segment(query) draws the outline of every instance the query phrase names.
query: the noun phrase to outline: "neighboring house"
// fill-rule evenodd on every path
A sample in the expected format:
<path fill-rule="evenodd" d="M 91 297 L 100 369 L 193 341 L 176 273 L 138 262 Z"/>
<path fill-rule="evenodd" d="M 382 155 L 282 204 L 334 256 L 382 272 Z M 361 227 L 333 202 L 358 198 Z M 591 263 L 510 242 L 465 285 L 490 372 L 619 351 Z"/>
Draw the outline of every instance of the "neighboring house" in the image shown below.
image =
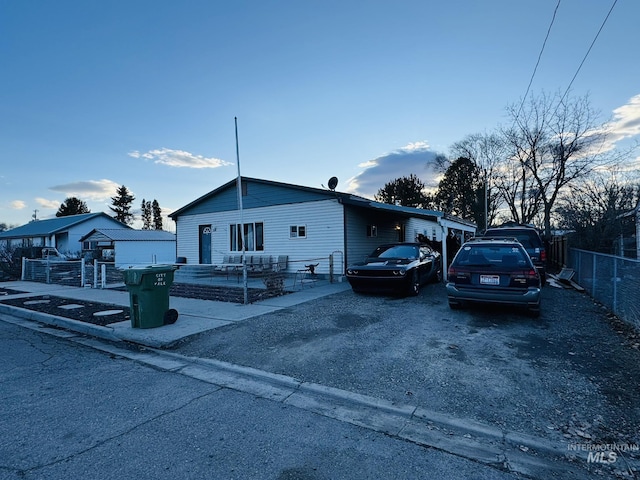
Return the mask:
<path fill-rule="evenodd" d="M 19 227 L 0 233 L 0 247 L 35 247 L 43 246 L 55 247 L 60 253 L 78 255 L 83 250 L 80 238 L 95 228 L 109 228 L 130 229 L 132 228 L 116 220 L 104 212 L 74 215 L 34 221 Z"/>
<path fill-rule="evenodd" d="M 640 200 L 638 200 L 636 207 L 632 210 L 621 215 L 617 218 L 635 218 L 635 231 L 636 253 L 636 258 L 640 260 Z M 624 257 L 624 249 L 622 249 L 622 254 Z"/>
<path fill-rule="evenodd" d="M 157 230 L 146 230 L 98 228 L 83 236 L 80 240 L 86 246 L 85 250 L 89 250 L 101 252 L 101 259 L 113 260 L 116 268 L 138 265 L 166 263 L 173 264 L 176 260 L 176 235 L 167 231 Z"/>
<path fill-rule="evenodd" d="M 442 242 L 443 257 L 447 258 L 447 239 L 452 229 L 461 237 L 475 234 L 475 224 L 446 215 L 441 212 L 384 204 L 351 194 L 252 178 L 242 177 L 242 222 L 240 218 L 236 180 L 231 181 L 168 215 L 176 222 L 177 254 L 192 264 L 222 264 L 225 255 L 242 253 L 241 233 L 246 236 L 246 253 L 273 256 L 288 255 L 288 272 L 294 272 L 308 264 L 319 264 L 316 271 L 321 274 L 329 274 L 329 255 L 334 254 L 334 273 L 342 275 L 347 265 L 361 260 L 380 244 L 399 241 L 414 241 L 419 234 L 432 241 Z"/>

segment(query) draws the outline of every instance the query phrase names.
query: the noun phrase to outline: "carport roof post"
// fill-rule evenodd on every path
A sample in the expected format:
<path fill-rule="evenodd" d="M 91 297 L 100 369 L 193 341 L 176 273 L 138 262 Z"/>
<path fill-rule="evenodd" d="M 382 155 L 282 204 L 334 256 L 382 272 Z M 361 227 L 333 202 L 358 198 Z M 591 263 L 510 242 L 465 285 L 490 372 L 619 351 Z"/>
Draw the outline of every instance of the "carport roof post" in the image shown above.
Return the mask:
<path fill-rule="evenodd" d="M 459 219 L 455 219 L 445 215 L 438 218 L 438 222 L 441 226 L 442 230 L 442 273 L 444 280 L 448 280 L 448 258 L 449 254 L 447 248 L 447 239 L 449 235 L 449 231 L 451 228 L 471 233 L 475 235 L 477 227 L 474 223 Z"/>

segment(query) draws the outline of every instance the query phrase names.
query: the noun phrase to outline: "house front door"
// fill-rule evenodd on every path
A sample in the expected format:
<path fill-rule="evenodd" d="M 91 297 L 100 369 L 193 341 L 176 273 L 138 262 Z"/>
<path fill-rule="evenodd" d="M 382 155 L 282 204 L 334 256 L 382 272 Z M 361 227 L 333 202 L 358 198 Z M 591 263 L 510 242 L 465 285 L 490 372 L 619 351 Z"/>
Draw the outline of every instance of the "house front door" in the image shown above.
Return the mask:
<path fill-rule="evenodd" d="M 199 264 L 212 264 L 211 250 L 212 252 L 212 232 L 211 225 L 199 225 Z"/>

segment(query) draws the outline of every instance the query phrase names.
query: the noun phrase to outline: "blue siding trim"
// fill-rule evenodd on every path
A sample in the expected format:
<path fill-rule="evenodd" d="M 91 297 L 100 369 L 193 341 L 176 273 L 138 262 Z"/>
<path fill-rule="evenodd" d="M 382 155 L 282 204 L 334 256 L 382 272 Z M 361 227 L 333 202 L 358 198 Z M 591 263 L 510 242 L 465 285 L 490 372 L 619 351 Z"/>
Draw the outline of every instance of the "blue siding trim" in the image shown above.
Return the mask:
<path fill-rule="evenodd" d="M 243 198 L 243 209 L 248 209 L 279 205 L 291 204 L 322 200 L 334 197 L 334 192 L 273 182 L 261 181 L 244 177 L 242 181 L 246 184 L 246 194 Z M 230 211 L 238 210 L 237 199 L 236 181 L 233 180 L 170 215 L 174 219 L 180 216 Z"/>

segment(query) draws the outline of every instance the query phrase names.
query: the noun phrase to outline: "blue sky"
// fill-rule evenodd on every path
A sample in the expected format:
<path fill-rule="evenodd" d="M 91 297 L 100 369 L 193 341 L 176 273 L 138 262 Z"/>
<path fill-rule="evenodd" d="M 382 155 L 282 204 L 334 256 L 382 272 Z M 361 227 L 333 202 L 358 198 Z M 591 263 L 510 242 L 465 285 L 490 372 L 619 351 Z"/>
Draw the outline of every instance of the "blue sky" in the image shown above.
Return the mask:
<path fill-rule="evenodd" d="M 0 0 L 0 222 L 18 226 L 28 222 L 37 208 L 37 218 L 51 218 L 65 198 L 77 195 L 94 211 L 107 211 L 117 187 L 124 184 L 135 196 L 134 208 L 139 209 L 141 199 L 158 200 L 165 213 L 179 208 L 237 176 L 234 119 L 238 118 L 241 171 L 243 175 L 321 188 L 332 175 L 341 179 L 337 189 L 371 196 L 388 181 L 413 172 L 428 181 L 433 174 L 428 164 L 438 152 L 447 155 L 452 144 L 471 134 L 491 131 L 506 121 L 505 106 L 519 102 L 524 96 L 558 0 L 347 1 L 87 0 Z M 618 0 L 572 87 L 572 96 L 590 95 L 592 106 L 602 113 L 602 122 L 613 120 L 622 141 L 637 139 L 640 132 L 640 64 L 638 60 L 640 1 Z M 531 89 L 532 93 L 565 91 L 615 0 L 562 0 Z"/>

